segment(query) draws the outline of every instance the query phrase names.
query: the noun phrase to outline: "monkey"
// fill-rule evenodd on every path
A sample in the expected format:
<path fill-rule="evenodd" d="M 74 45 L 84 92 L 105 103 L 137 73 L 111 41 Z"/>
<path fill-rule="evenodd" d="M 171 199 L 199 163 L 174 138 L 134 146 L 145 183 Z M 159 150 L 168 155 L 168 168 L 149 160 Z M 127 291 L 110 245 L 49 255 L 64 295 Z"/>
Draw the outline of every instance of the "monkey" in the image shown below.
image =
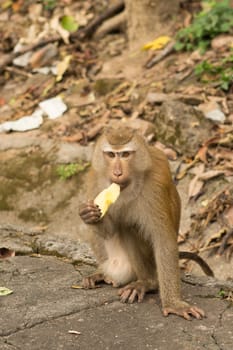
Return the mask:
<path fill-rule="evenodd" d="M 98 264 L 96 272 L 82 279 L 83 288 L 95 288 L 97 283 L 104 282 L 119 288 L 118 293 L 121 301 L 130 303 L 143 301 L 145 293 L 159 289 L 163 315 L 175 314 L 189 320 L 193 317 L 199 319 L 205 317 L 205 312 L 200 308 L 189 304 L 182 299 L 179 266 L 179 256 L 177 238 L 180 223 L 181 203 L 179 195 L 173 181 L 166 155 L 156 147 L 148 145 L 144 139 L 138 132 L 124 124 L 105 126 L 104 132 L 97 141 L 93 153 L 92 164 L 88 180 L 88 200 L 79 206 L 79 215 L 84 222 L 92 228 L 91 233 L 90 243 Z M 112 183 L 120 185 L 120 195 L 116 202 L 111 205 L 106 214 L 102 218 L 100 208 L 94 204 L 93 198 Z M 202 268 L 210 275 L 214 274 L 203 260 Z M 194 253 L 180 252 L 180 258 L 193 257 Z M 194 259 L 202 262 L 200 257 Z"/>

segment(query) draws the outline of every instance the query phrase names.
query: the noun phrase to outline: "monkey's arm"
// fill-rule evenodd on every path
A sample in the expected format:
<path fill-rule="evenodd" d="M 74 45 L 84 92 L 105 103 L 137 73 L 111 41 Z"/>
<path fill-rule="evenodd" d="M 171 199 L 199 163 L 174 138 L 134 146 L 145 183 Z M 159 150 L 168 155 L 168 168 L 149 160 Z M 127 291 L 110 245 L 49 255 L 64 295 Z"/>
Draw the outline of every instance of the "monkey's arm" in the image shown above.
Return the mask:
<path fill-rule="evenodd" d="M 198 264 L 206 275 L 209 276 L 214 277 L 214 273 L 207 263 L 197 254 L 192 252 L 180 251 L 179 254 L 179 258 L 182 259 L 187 259 L 192 260 L 198 263 Z"/>

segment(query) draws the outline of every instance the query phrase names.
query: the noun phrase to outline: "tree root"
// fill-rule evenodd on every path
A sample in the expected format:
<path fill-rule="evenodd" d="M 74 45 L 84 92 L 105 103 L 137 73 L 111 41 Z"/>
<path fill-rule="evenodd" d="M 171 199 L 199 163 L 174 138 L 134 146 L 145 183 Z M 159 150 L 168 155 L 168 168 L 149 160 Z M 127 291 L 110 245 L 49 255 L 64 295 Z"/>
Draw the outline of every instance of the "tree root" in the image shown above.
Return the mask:
<path fill-rule="evenodd" d="M 126 13 L 127 12 L 123 11 L 105 22 L 101 25 L 99 29 L 95 32 L 94 37 L 98 39 L 102 38 L 106 35 L 110 33 L 118 31 L 122 32 L 125 30 L 126 26 Z"/>
<path fill-rule="evenodd" d="M 169 54 L 173 52 L 174 48 L 174 43 L 172 40 L 164 49 L 155 56 L 154 56 L 148 60 L 145 66 L 145 67 L 149 69 L 169 55 Z"/>
<path fill-rule="evenodd" d="M 81 30 L 80 30 L 75 33 L 73 33 L 71 37 L 80 39 L 91 38 L 94 34 L 96 32 L 97 28 L 101 26 L 103 22 L 119 13 L 123 10 L 124 10 L 124 0 L 118 0 L 115 4 L 110 7 L 99 16 L 98 17 L 93 19 L 86 27 Z"/>

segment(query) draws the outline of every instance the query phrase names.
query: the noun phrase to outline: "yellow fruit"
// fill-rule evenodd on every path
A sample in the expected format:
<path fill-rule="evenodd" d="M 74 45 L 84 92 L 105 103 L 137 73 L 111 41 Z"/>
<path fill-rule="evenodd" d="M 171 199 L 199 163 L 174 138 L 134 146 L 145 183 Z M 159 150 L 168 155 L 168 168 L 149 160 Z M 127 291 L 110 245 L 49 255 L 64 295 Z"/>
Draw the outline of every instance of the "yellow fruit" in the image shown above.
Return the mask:
<path fill-rule="evenodd" d="M 102 217 L 104 216 L 111 204 L 115 202 L 119 196 L 120 192 L 120 187 L 118 184 L 114 183 L 113 182 L 110 186 L 98 194 L 98 196 L 94 199 L 94 203 L 99 206 L 102 215 L 100 216 Z"/>

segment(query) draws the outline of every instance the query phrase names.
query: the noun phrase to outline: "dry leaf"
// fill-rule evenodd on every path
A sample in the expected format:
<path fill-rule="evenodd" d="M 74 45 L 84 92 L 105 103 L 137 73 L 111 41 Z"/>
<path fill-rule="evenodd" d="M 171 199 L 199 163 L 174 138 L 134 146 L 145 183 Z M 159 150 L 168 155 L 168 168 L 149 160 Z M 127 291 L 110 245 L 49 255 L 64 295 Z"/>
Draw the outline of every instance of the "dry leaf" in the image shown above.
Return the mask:
<path fill-rule="evenodd" d="M 46 65 L 50 65 L 52 62 L 54 58 L 58 54 L 58 50 L 56 45 L 54 44 L 48 44 L 48 45 L 40 49 L 34 53 L 33 54 L 31 57 L 29 62 L 33 69 L 34 68 L 41 67 Z"/>
<path fill-rule="evenodd" d="M 208 171 L 200 175 L 199 174 L 199 179 L 205 181 L 206 181 L 213 178 L 224 174 L 224 171 L 220 170 L 211 170 L 209 171 Z"/>
<path fill-rule="evenodd" d="M 190 199 L 197 196 L 201 191 L 203 187 L 204 183 L 203 181 L 200 181 L 198 176 L 195 176 L 190 182 L 189 186 L 188 195 L 189 199 Z"/>
<path fill-rule="evenodd" d="M 205 145 L 201 147 L 198 152 L 196 156 L 196 158 L 200 159 L 202 162 L 206 164 L 207 162 L 207 157 L 208 147 Z"/>
<path fill-rule="evenodd" d="M 5 296 L 9 295 L 13 293 L 13 291 L 5 287 L 0 287 L 0 296 Z"/>
<path fill-rule="evenodd" d="M 233 204 L 232 206 L 225 210 L 224 214 L 224 218 L 226 219 L 229 226 L 232 227 L 233 227 Z"/>
<path fill-rule="evenodd" d="M 74 289 L 83 289 L 85 288 L 80 285 L 72 285 L 71 288 Z"/>
<path fill-rule="evenodd" d="M 224 229 L 222 229 L 216 233 L 212 234 L 211 236 L 206 242 L 204 246 L 201 250 L 205 250 L 205 248 L 210 246 L 215 243 L 221 241 L 222 238 L 226 233 L 225 227 Z M 218 246 L 221 244 L 216 245 Z"/>
<path fill-rule="evenodd" d="M 65 56 L 63 60 L 60 62 L 58 62 L 57 67 L 57 74 L 56 81 L 58 82 L 62 80 L 64 74 L 67 70 L 69 67 L 70 62 L 72 57 L 72 55 L 69 55 Z"/>
<path fill-rule="evenodd" d="M 198 160 L 195 156 L 195 159 L 189 163 L 186 167 L 177 173 L 176 178 L 178 180 L 180 180 L 188 173 L 189 169 L 193 168 L 194 166 L 198 161 Z"/>

